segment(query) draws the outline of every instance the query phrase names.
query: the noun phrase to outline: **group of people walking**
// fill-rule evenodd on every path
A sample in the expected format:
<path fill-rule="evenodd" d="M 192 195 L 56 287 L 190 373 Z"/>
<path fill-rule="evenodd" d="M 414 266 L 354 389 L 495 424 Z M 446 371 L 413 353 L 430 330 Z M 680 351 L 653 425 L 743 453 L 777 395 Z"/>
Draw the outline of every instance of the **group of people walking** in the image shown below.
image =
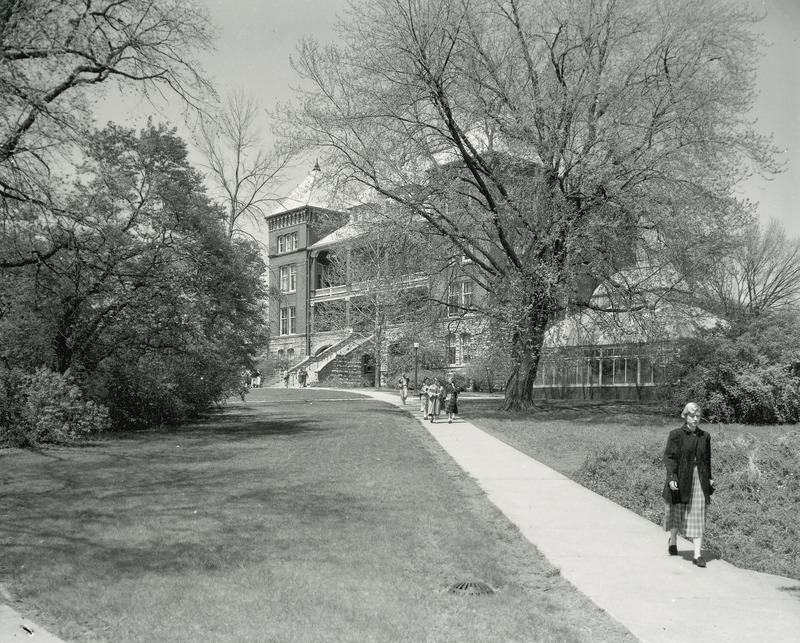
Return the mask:
<path fill-rule="evenodd" d="M 440 383 L 438 378 L 424 378 L 418 392 L 420 411 L 424 415 L 424 419 L 433 422 L 439 419 L 443 409 L 448 418 L 448 423 L 452 422 L 458 412 L 457 401 L 461 388 L 456 385 L 452 374 L 448 374 L 444 382 Z M 404 373 L 397 381 L 402 402 L 405 406 L 407 400 L 409 384 L 408 379 Z"/>

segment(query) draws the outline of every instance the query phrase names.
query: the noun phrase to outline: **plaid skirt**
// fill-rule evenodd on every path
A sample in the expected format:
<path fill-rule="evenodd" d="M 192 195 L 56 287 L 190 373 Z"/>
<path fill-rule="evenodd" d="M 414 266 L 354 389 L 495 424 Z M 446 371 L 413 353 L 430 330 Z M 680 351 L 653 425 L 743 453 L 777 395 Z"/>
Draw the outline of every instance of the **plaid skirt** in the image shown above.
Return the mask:
<path fill-rule="evenodd" d="M 702 490 L 697 467 L 695 466 L 693 472 L 691 497 L 687 504 L 673 504 L 665 503 L 665 515 L 664 526 L 666 532 L 677 528 L 680 535 L 687 538 L 698 538 L 703 536 L 706 522 L 706 505 L 705 496 Z"/>

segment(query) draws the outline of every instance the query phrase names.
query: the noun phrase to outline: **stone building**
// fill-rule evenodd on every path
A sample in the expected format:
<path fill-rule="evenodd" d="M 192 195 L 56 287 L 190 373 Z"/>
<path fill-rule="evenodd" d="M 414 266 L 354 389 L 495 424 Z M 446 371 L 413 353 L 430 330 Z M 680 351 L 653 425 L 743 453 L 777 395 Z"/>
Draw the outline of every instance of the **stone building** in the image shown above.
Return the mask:
<path fill-rule="evenodd" d="M 384 337 L 376 338 L 374 330 L 357 323 L 354 308 L 355 299 L 367 296 L 369 284 L 336 274 L 334 256 L 358 245 L 358 238 L 366 233 L 366 220 L 378 205 L 372 204 L 356 206 L 335 198 L 327 187 L 319 167 L 315 166 L 310 176 L 266 218 L 268 230 L 267 246 L 270 292 L 270 358 L 288 369 L 291 383 L 295 384 L 301 368 L 308 373 L 310 383 L 335 378 L 351 384 L 369 385 L 374 382 L 376 368 L 381 383 L 386 384 L 393 341 L 401 334 L 401 327 L 389 325 Z M 462 371 L 471 356 L 470 314 L 464 315 L 480 292 L 462 270 L 431 271 L 425 264 L 418 269 L 396 277 L 392 287 L 398 295 L 419 292 L 419 300 L 429 300 L 433 290 L 441 302 L 435 315 L 440 347 L 425 346 L 427 355 L 433 351 L 443 356 L 437 365 L 441 370 Z M 331 321 L 331 311 L 338 311 Z"/>

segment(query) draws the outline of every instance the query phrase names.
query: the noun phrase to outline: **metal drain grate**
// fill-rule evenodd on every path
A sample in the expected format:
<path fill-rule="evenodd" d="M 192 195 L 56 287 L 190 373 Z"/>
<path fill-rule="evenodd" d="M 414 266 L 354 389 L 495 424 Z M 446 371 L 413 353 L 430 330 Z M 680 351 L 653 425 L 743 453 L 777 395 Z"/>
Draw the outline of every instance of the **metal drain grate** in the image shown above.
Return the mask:
<path fill-rule="evenodd" d="M 494 593 L 494 590 L 488 585 L 480 581 L 461 581 L 451 586 L 449 590 L 450 593 L 466 595 L 490 595 Z"/>

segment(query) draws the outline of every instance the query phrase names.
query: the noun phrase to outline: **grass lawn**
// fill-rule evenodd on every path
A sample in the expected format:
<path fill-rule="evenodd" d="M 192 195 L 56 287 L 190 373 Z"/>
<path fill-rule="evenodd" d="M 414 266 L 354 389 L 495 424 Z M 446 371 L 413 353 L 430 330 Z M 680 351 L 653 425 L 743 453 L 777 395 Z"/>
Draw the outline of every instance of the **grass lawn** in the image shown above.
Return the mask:
<path fill-rule="evenodd" d="M 0 599 L 64 639 L 79 641 L 587 641 L 630 642 L 634 637 L 572 588 L 496 509 L 415 420 L 403 412 L 346 391 L 263 389 L 252 391 L 246 405 L 233 403 L 204 421 L 177 429 L 108 436 L 80 448 L 0 451 Z M 447 588 L 461 580 L 482 580 L 497 590 L 493 596 L 454 596 Z"/>
<path fill-rule="evenodd" d="M 683 424 L 678 414 L 670 418 L 654 407 L 632 403 L 587 403 L 581 402 L 543 403 L 542 408 L 522 413 L 511 413 L 498 410 L 503 399 L 479 399 L 459 398 L 459 409 L 462 417 L 522 452 L 565 475 L 573 476 L 590 452 L 615 444 L 648 444 L 655 440 L 664 442 L 654 457 L 661 458 L 669 431 Z M 701 425 L 712 434 L 712 445 L 722 436 L 730 439 L 754 433 L 764 436 L 774 437 L 797 431 L 795 425 L 757 427 L 742 425 Z"/>

